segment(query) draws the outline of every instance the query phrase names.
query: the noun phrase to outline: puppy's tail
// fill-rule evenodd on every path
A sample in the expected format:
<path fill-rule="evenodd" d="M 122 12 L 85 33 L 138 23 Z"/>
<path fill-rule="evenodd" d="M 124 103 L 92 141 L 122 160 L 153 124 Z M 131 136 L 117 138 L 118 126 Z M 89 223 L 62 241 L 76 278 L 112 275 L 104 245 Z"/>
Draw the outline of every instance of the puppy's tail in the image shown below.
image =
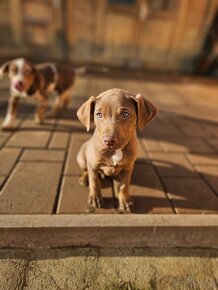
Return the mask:
<path fill-rule="evenodd" d="M 88 69 L 86 66 L 81 66 L 83 67 L 79 67 L 74 69 L 74 73 L 77 75 L 82 75 L 86 73 L 87 73 Z"/>

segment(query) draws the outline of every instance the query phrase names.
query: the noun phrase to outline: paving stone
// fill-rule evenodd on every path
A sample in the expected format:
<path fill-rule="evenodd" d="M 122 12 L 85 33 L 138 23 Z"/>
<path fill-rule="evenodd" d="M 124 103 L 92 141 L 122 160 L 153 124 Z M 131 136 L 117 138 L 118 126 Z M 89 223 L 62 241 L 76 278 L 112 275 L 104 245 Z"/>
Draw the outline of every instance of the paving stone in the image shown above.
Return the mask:
<path fill-rule="evenodd" d="M 158 153 L 153 153 L 153 152 L 149 154 L 151 156 L 153 164 L 154 164 L 160 176 L 164 177 L 172 176 L 181 177 L 198 176 L 191 164 L 188 161 L 186 157 L 182 154 Z"/>
<path fill-rule="evenodd" d="M 12 169 L 18 158 L 20 154 L 21 150 L 19 149 L 4 148 L 0 150 L 0 175 L 8 175 Z"/>
<path fill-rule="evenodd" d="M 84 186 L 81 186 L 78 181 L 79 177 L 77 176 L 65 176 L 63 180 L 58 206 L 57 213 L 61 214 L 62 213 L 85 213 L 88 204 L 88 200 L 89 188 Z M 114 213 L 115 211 L 114 207 L 115 205 L 114 201 L 112 197 L 112 190 L 111 183 L 106 181 L 103 186 L 101 191 L 104 203 L 102 208 L 96 209 L 95 213 Z"/>
<path fill-rule="evenodd" d="M 88 199 L 88 188 L 87 188 L 83 186 L 79 185 L 78 178 L 79 180 L 79 176 L 67 176 L 63 178 L 63 180 L 58 205 L 57 213 L 81 213 L 85 212 L 85 209 L 87 205 Z"/>
<path fill-rule="evenodd" d="M 43 124 L 36 124 L 34 120 L 34 116 L 33 116 L 30 118 L 26 119 L 22 122 L 21 127 L 22 129 L 41 130 L 52 130 L 54 128 L 56 121 L 55 119 L 44 119 L 44 120 Z"/>
<path fill-rule="evenodd" d="M 148 162 L 148 155 L 145 151 L 145 149 L 142 142 L 141 143 L 141 139 L 138 139 L 137 155 L 137 162 Z"/>
<path fill-rule="evenodd" d="M 69 138 L 69 133 L 59 132 L 55 132 L 53 135 L 49 145 L 49 148 L 52 148 L 65 149 L 67 146 Z"/>
<path fill-rule="evenodd" d="M 87 134 L 73 134 L 71 138 L 69 149 L 69 153 L 66 161 L 66 165 L 65 167 L 64 174 L 69 175 L 77 175 L 81 173 L 81 170 L 78 164 L 77 163 L 76 157 L 79 151 L 82 144 L 88 140 L 91 136 L 91 134 Z"/>
<path fill-rule="evenodd" d="M 60 132 L 74 132 L 72 133 L 79 132 L 83 132 L 85 131 L 84 126 L 78 119 L 78 118 L 74 119 L 63 119 L 59 120 L 57 126 L 56 125 L 56 130 Z"/>
<path fill-rule="evenodd" d="M 10 135 L 10 133 L 3 132 L 1 133 L 0 134 L 0 146 L 2 146 L 6 141 Z"/>
<path fill-rule="evenodd" d="M 67 131 L 71 129 L 72 129 L 72 124 L 73 120 L 71 119 L 58 119 L 56 128 L 58 129 L 62 129 Z M 78 126 L 79 124 L 79 120 L 77 120 Z"/>
<path fill-rule="evenodd" d="M 132 197 L 134 205 L 134 213 L 173 213 L 172 209 L 168 201 L 161 185 L 159 179 L 151 165 L 147 164 L 135 164 L 130 189 L 130 193 Z"/>
<path fill-rule="evenodd" d="M 185 136 L 192 137 L 197 137 L 208 138 L 212 136 L 212 133 L 206 130 L 205 125 L 204 127 L 204 122 L 199 122 L 199 120 L 194 120 L 196 119 L 191 120 L 187 120 L 182 118 L 174 118 L 173 120 L 174 124 L 179 127 L 179 129 Z"/>
<path fill-rule="evenodd" d="M 206 152 L 212 152 L 215 151 L 211 149 L 202 139 L 198 138 L 181 138 L 167 137 L 161 142 L 166 152 L 197 152 L 201 153 Z"/>
<path fill-rule="evenodd" d="M 20 162 L 16 167 L 6 184 L 1 192 L 0 199 L 0 214 L 52 214 L 53 206 L 61 173 L 62 165 L 61 163 L 48 163 L 44 162 L 36 163 Z"/>
<path fill-rule="evenodd" d="M 0 176 L 0 188 L 1 188 L 4 181 L 6 177 L 7 176 Z"/>
<path fill-rule="evenodd" d="M 157 137 L 160 136 L 181 136 L 181 132 L 171 123 L 163 123 L 160 121 L 158 121 L 154 120 L 145 127 L 141 134 L 146 137 L 147 136 Z"/>
<path fill-rule="evenodd" d="M 202 173 L 204 177 L 211 186 L 218 196 L 218 165 L 214 166 L 209 166 L 199 165 L 201 166 L 197 166 L 198 170 Z"/>
<path fill-rule="evenodd" d="M 51 132 L 37 131 L 38 132 L 32 131 L 28 131 L 22 132 L 24 131 L 20 131 L 15 133 L 14 134 L 11 138 L 7 144 L 7 146 L 12 147 L 22 147 L 26 148 L 30 147 L 37 148 L 45 148 L 48 142 Z"/>
<path fill-rule="evenodd" d="M 214 165 L 218 165 L 218 154 L 188 154 L 188 157 L 193 164 Z"/>
<path fill-rule="evenodd" d="M 34 161 L 41 162 L 45 161 L 56 162 L 61 162 L 64 160 L 65 152 L 60 150 L 36 150 L 26 149 L 22 155 L 21 160 L 22 161 Z"/>
<path fill-rule="evenodd" d="M 218 213 L 218 199 L 212 191 L 205 182 L 205 181 L 199 178 L 162 178 L 168 193 L 169 194 L 178 213 L 183 214 L 187 214 L 187 213 L 191 214 L 210 213 Z"/>
<path fill-rule="evenodd" d="M 156 138 L 152 138 L 152 139 L 147 138 L 142 140 L 143 144 L 148 152 L 164 152 L 163 147 L 160 140 Z"/>

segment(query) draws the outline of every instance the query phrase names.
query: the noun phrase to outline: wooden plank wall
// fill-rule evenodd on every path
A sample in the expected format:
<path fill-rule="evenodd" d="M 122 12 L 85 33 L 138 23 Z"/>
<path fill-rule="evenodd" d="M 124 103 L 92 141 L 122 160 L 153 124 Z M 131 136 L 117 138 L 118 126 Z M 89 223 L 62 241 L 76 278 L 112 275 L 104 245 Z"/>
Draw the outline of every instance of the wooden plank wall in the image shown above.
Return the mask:
<path fill-rule="evenodd" d="M 94 52 L 94 47 L 96 40 L 96 17 L 98 4 L 97 0 L 84 0 L 82 1 L 68 0 L 67 3 L 66 15 L 67 19 L 67 38 L 69 46 L 70 54 L 71 58 L 75 60 L 80 59 L 78 60 L 89 61 L 92 59 Z"/>
<path fill-rule="evenodd" d="M 162 0 L 153 0 L 150 4 L 147 17 L 142 21 L 139 16 L 141 4 L 146 0 L 136 0 L 133 6 L 111 5 L 108 0 L 85 0 L 81 1 L 71 0 L 10 0 L 6 1 L 0 0 L 0 29 L 1 33 L 0 40 L 2 44 L 0 50 L 0 57 L 6 57 L 10 50 L 14 54 L 20 54 L 34 56 L 38 58 L 68 60 L 75 62 L 113 64 L 120 66 L 142 66 L 152 70 L 173 71 L 193 70 L 196 58 L 200 55 L 206 34 L 215 13 L 218 8 L 218 0 L 173 0 L 171 6 L 167 9 L 157 9 L 155 2 L 159 3 Z M 8 49 L 3 50 L 4 46 Z"/>

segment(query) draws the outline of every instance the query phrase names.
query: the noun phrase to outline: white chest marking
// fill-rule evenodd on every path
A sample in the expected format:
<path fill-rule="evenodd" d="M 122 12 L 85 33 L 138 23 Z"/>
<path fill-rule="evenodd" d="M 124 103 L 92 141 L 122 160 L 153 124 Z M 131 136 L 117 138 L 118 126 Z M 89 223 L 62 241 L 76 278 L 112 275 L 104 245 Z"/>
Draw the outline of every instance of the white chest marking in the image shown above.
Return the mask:
<path fill-rule="evenodd" d="M 123 157 L 123 153 L 121 149 L 117 149 L 116 151 L 115 149 L 115 153 L 112 157 L 112 158 L 114 165 L 118 165 L 116 164 L 121 161 Z"/>
<path fill-rule="evenodd" d="M 18 96 L 22 98 L 26 98 L 28 96 L 26 92 L 25 91 L 21 92 L 15 88 L 16 87 L 11 86 L 11 94 L 14 96 Z"/>

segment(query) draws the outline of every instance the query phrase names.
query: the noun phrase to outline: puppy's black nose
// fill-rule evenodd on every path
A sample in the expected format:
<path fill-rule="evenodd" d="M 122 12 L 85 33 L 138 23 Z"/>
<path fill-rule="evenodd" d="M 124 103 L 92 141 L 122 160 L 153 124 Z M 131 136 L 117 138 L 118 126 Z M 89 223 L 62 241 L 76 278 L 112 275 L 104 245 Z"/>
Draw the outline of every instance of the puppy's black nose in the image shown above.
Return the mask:
<path fill-rule="evenodd" d="M 107 136 L 103 138 L 104 143 L 108 146 L 113 146 L 114 145 L 117 138 L 116 136 Z"/>

